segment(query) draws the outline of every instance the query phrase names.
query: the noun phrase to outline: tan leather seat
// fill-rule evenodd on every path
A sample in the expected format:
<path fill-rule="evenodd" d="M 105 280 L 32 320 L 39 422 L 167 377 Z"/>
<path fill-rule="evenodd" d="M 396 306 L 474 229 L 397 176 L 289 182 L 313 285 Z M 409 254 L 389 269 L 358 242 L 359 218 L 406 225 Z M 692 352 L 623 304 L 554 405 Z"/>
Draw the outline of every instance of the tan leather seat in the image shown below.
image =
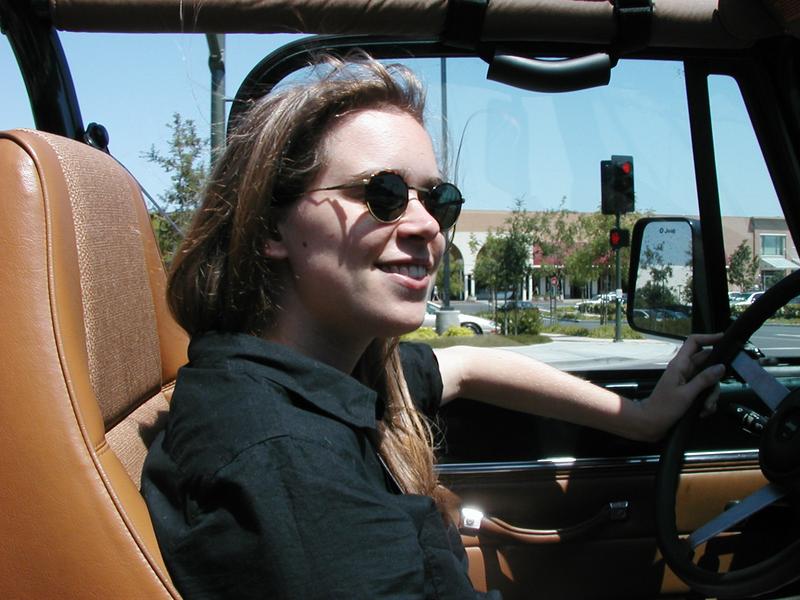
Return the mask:
<path fill-rule="evenodd" d="M 137 488 L 147 446 L 166 413 L 177 368 L 185 361 L 187 337 L 166 312 L 163 268 L 138 185 L 112 158 L 83 144 L 35 131 L 19 130 L 0 134 L 0 358 L 0 599 L 89 598 L 179 598 L 165 570 L 145 504 Z"/>

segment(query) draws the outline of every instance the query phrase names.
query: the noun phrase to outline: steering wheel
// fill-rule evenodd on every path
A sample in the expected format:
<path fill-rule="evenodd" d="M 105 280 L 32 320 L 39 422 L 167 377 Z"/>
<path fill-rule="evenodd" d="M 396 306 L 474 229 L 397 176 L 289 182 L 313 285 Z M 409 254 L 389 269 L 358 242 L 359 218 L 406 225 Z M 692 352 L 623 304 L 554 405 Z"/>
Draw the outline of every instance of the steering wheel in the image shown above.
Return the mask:
<path fill-rule="evenodd" d="M 751 305 L 727 330 L 712 350 L 704 366 L 723 364 L 737 372 L 751 387 L 770 410 L 769 420 L 763 431 L 759 451 L 760 468 L 769 483 L 695 531 L 686 540 L 679 537 L 675 513 L 677 488 L 686 444 L 701 410 L 705 397 L 699 398 L 675 426 L 661 455 L 656 482 L 656 519 L 658 543 L 665 560 L 676 574 L 693 589 L 713 597 L 747 597 L 771 591 L 800 578 L 800 540 L 795 540 L 776 554 L 756 564 L 726 573 L 719 573 L 701 568 L 691 560 L 696 547 L 744 519 L 782 498 L 787 498 L 797 509 L 800 498 L 800 390 L 792 393 L 741 349 L 763 322 L 800 292 L 800 269 L 782 280 Z"/>

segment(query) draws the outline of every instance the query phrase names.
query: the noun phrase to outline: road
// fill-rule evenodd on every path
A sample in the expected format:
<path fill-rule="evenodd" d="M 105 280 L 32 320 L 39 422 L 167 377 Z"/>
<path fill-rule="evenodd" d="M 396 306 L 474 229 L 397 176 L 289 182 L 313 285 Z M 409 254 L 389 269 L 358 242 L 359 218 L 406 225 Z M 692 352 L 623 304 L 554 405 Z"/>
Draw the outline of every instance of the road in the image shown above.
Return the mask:
<path fill-rule="evenodd" d="M 753 337 L 751 341 L 767 355 L 779 357 L 792 356 L 800 356 L 800 326 L 790 325 L 780 325 L 766 324 Z M 466 314 L 475 314 L 485 312 L 489 312 L 491 308 L 488 302 L 479 301 L 473 302 L 455 301 L 451 303 L 454 308 Z M 564 324 L 573 324 L 592 329 L 600 325 L 599 320 L 587 320 L 585 321 L 560 321 Z M 534 303 L 542 310 L 549 309 L 547 302 Z M 559 301 L 559 307 L 568 306 L 578 301 Z M 655 336 L 645 336 L 654 340 L 665 339 Z M 544 316 L 544 322 L 548 323 L 548 318 Z"/>
<path fill-rule="evenodd" d="M 787 356 L 800 356 L 800 327 L 791 325 L 775 325 L 767 324 L 760 329 L 750 340 L 767 355 L 780 357 Z"/>

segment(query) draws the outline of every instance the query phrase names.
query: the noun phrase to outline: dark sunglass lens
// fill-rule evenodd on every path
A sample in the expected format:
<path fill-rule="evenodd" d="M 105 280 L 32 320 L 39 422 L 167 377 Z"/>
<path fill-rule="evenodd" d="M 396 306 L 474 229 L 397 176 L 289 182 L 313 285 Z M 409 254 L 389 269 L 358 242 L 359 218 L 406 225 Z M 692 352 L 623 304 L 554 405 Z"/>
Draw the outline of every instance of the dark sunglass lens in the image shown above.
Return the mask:
<path fill-rule="evenodd" d="M 393 173 L 381 173 L 371 177 L 365 188 L 365 199 L 373 215 L 381 221 L 388 222 L 394 221 L 401 217 L 405 210 L 408 200 L 409 190 L 401 176 Z"/>
<path fill-rule="evenodd" d="M 441 230 L 446 230 L 452 227 L 459 217 L 462 205 L 464 201 L 460 192 L 455 185 L 448 183 L 443 183 L 436 186 L 431 192 L 431 197 L 429 203 L 429 210 L 440 225 Z"/>

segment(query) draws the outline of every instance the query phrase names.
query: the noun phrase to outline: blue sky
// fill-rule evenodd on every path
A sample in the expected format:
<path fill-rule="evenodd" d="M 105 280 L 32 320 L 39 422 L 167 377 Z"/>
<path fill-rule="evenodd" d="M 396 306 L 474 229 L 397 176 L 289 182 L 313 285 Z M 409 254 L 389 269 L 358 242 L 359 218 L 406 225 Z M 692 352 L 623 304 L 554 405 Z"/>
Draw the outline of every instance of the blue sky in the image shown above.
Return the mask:
<path fill-rule="evenodd" d="M 637 209 L 648 209 L 661 214 L 696 214 L 696 197 L 681 64 L 624 62 L 613 70 L 611 86 L 565 94 L 536 94 L 485 81 L 485 64 L 461 59 L 448 61 L 448 115 L 451 159 L 455 159 L 462 138 L 457 172 L 451 175 L 464 191 L 471 209 L 509 209 L 519 197 L 530 210 L 561 207 L 588 212 L 599 208 L 599 162 L 613 154 L 629 154 L 635 157 Z M 208 48 L 204 35 L 124 35 L 60 33 L 60 37 L 71 66 L 84 122 L 102 122 L 110 131 L 112 151 L 155 197 L 169 185 L 168 176 L 140 157 L 152 144 L 164 151 L 168 124 L 174 111 L 195 121 L 202 136 L 209 136 L 210 77 L 207 64 Z M 721 195 L 726 214 L 745 216 L 779 215 L 776 198 L 734 82 L 715 76 L 710 82 Z M 232 97 L 247 72 L 263 56 L 297 36 L 283 35 L 226 37 L 227 96 Z M 32 125 L 29 108 L 6 38 L 0 39 L 0 78 L 13 84 L 4 95 L 0 128 Z M 431 59 L 414 64 L 429 88 L 429 127 L 437 145 L 441 136 L 439 61 Z"/>
<path fill-rule="evenodd" d="M 60 38 L 70 65 L 85 125 L 92 121 L 104 124 L 110 131 L 112 153 L 131 169 L 150 192 L 158 195 L 168 183 L 168 178 L 160 170 L 139 157 L 153 144 L 162 149 L 168 133 L 166 126 L 175 111 L 195 121 L 201 135 L 208 137 L 210 116 L 210 76 L 207 64 L 208 46 L 204 35 L 124 35 L 60 33 Z M 226 55 L 227 95 L 232 96 L 239 84 L 255 62 L 254 57 L 260 57 L 294 37 L 287 35 L 227 37 Z M 4 82 L 19 79 L 10 96 L 4 95 L 3 109 L 0 113 L 0 127 L 33 126 L 30 111 L 9 45 L 4 36 L 0 36 L 0 76 Z"/>

